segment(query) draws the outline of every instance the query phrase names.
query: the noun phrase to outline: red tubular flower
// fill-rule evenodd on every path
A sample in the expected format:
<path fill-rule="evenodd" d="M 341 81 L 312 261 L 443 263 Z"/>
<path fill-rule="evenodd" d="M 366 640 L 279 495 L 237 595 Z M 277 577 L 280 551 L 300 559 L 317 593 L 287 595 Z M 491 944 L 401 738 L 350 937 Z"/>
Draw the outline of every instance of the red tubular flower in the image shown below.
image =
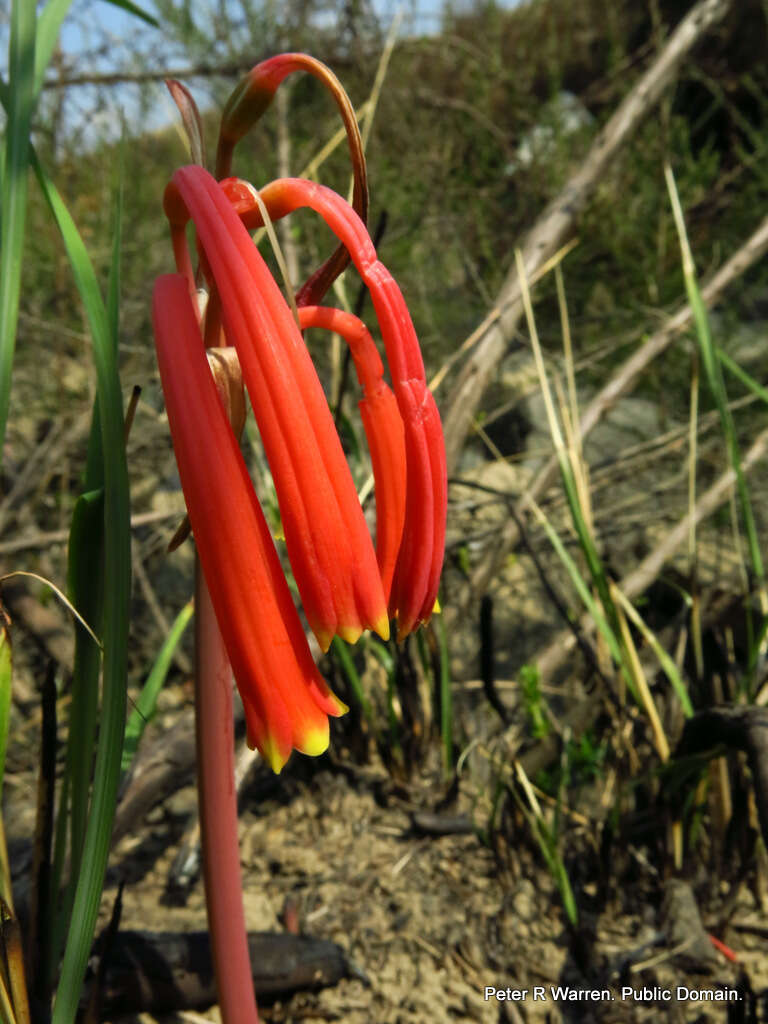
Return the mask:
<path fill-rule="evenodd" d="M 244 703 L 249 743 L 258 747 L 275 771 L 279 771 L 294 747 L 308 754 L 319 754 L 328 747 L 328 715 L 340 715 L 346 708 L 329 690 L 315 665 L 267 526 L 208 365 L 195 313 L 184 277 L 169 274 L 157 280 L 153 298 L 153 318 L 159 367 L 178 467 L 199 555 L 233 671 Z"/>
<path fill-rule="evenodd" d="M 303 205 L 318 210 L 341 241 L 371 292 L 391 372 L 393 389 L 384 382 L 382 362 L 367 328 L 352 314 L 311 304 L 300 307 L 297 323 L 247 231 L 262 220 L 253 188 L 232 178 L 219 184 L 199 166 L 189 166 L 176 172 L 164 198 L 179 274 L 158 280 L 155 292 L 154 320 L 162 382 L 189 516 L 219 625 L 246 708 L 249 738 L 278 771 L 293 748 L 318 754 L 328 743 L 327 715 L 343 711 L 315 668 L 276 553 L 206 359 L 204 340 L 216 343 L 219 332 L 202 324 L 185 228 L 191 217 L 196 228 L 202 268 L 215 298 L 214 320 L 236 351 L 274 479 L 288 554 L 309 622 L 324 650 L 335 633 L 352 642 L 368 627 L 387 638 L 390 616 L 397 619 L 399 639 L 430 618 L 435 604 L 444 546 L 447 488 L 444 447 L 439 415 L 425 379 L 420 350 L 408 311 L 398 287 L 378 257 L 362 222 L 347 203 L 330 190 L 294 178 L 268 185 L 260 194 L 272 217 L 280 217 Z M 360 410 L 371 453 L 376 489 L 377 533 L 375 552 L 324 394 L 299 330 L 310 326 L 335 330 L 348 341 L 363 394 Z"/>
<path fill-rule="evenodd" d="M 250 237 L 216 181 L 201 168 L 190 166 L 177 171 L 166 193 L 165 209 L 171 223 L 177 260 L 191 287 L 189 259 L 181 254 L 184 227 L 191 214 L 205 258 L 220 298 L 222 321 L 227 339 L 237 350 L 277 492 L 288 553 L 308 620 L 324 650 L 335 633 L 353 643 L 367 627 L 386 638 L 389 634 L 387 608 L 373 546 L 320 382 L 291 312 Z"/>
<path fill-rule="evenodd" d="M 406 510 L 403 531 L 388 604 L 390 616 L 398 618 L 398 640 L 406 636 L 420 623 L 428 620 L 435 605 L 444 552 L 447 499 L 447 479 L 444 443 L 439 413 L 426 381 L 421 352 L 407 307 L 397 284 L 379 259 L 362 221 L 340 196 L 323 186 L 300 179 L 279 179 L 264 187 L 259 194 L 273 219 L 277 219 L 301 207 L 310 207 L 320 214 L 345 246 L 370 292 L 379 322 L 392 377 L 393 387 L 404 429 L 407 464 Z M 261 224 L 261 215 L 251 193 L 251 187 L 232 178 L 220 183 L 248 228 Z"/>
<path fill-rule="evenodd" d="M 299 323 L 301 328 L 318 327 L 334 331 L 343 337 L 349 346 L 363 396 L 359 408 L 371 456 L 376 494 L 376 553 L 385 599 L 389 598 L 394 571 L 400 547 L 405 516 L 407 471 L 403 425 L 394 394 L 383 379 L 383 365 L 370 333 L 362 322 L 352 314 L 330 307 L 304 306 L 299 308 Z"/>

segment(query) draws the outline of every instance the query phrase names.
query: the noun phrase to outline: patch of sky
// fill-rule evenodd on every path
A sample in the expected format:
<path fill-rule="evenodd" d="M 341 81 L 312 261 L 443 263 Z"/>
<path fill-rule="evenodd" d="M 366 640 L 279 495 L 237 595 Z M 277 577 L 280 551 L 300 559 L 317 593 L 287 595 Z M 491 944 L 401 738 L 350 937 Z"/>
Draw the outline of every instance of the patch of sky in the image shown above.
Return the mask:
<path fill-rule="evenodd" d="M 302 19 L 304 39 L 308 28 L 331 38 L 343 19 L 345 5 L 333 0 L 313 0 L 309 4 L 270 0 L 133 0 L 137 5 L 160 22 L 156 29 L 104 0 L 73 0 L 62 29 L 40 106 L 39 120 L 62 144 L 88 150 L 102 141 L 118 139 L 127 123 L 130 132 L 160 130 L 178 117 L 162 82 L 162 74 L 178 75 L 192 82 L 200 106 L 221 102 L 231 86 L 231 72 L 224 78 L 194 73 L 196 69 L 241 66 L 244 54 L 252 52 L 254 62 L 272 52 L 291 48 L 291 25 Z M 364 13 L 366 25 L 374 26 L 383 37 L 395 17 L 401 16 L 400 35 L 426 35 L 438 32 L 447 12 L 460 13 L 471 10 L 478 0 L 363 0 L 352 7 Z M 8 12 L 0 11 L 0 75 L 7 77 Z M 521 0 L 502 0 L 497 6 L 511 8 Z M 58 81 L 70 85 L 64 90 L 54 87 Z"/>

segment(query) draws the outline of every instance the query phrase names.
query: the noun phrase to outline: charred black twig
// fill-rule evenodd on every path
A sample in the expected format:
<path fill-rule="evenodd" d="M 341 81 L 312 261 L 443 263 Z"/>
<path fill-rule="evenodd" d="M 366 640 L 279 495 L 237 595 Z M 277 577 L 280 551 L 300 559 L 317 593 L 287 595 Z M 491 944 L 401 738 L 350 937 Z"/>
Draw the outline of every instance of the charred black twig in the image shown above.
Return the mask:
<path fill-rule="evenodd" d="M 49 980 L 51 975 L 49 922 L 51 917 L 51 859 L 54 819 L 54 809 L 56 774 L 57 728 L 55 672 L 55 662 L 50 662 L 42 687 L 41 701 L 42 711 L 42 729 L 37 798 L 36 824 L 32 874 L 34 881 L 31 891 L 30 921 L 27 946 L 28 979 L 30 998 L 38 1006 L 49 1006 Z"/>
<path fill-rule="evenodd" d="M 493 598 L 487 593 L 481 600 L 480 615 L 480 671 L 483 688 L 486 698 L 505 726 L 509 724 L 511 717 L 507 708 L 501 699 L 495 686 L 495 652 L 493 622 Z"/>
<path fill-rule="evenodd" d="M 768 846 L 768 709 L 752 707 L 717 706 L 700 711 L 686 721 L 683 732 L 674 756 L 683 757 L 711 750 L 716 753 L 719 748 L 725 747 L 746 753 L 753 781 L 757 809 L 763 840 Z"/>
<path fill-rule="evenodd" d="M 197 932 L 180 934 L 125 931 L 116 936 L 107 966 L 103 1010 L 108 1013 L 118 1008 L 122 1012 L 155 1012 L 197 1008 L 211 1004 L 216 997 L 208 932 Z M 248 940 L 255 989 L 259 998 L 333 985 L 351 973 L 344 951 L 334 943 L 305 936 L 275 933 L 249 933 Z"/>

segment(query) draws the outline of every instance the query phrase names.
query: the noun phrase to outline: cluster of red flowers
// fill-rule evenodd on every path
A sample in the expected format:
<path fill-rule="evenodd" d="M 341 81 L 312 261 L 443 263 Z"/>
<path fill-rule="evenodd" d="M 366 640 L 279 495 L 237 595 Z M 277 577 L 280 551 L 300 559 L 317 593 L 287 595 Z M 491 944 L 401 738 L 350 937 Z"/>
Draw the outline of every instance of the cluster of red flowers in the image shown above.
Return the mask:
<path fill-rule="evenodd" d="M 237 178 L 216 179 L 198 165 L 178 169 L 165 192 L 164 207 L 169 221 L 178 273 L 157 279 L 152 309 L 159 367 L 182 486 L 201 564 L 245 710 L 249 740 L 278 772 L 294 748 L 309 754 L 320 754 L 328 744 L 328 717 L 346 710 L 328 688 L 315 665 L 265 518 L 254 492 L 220 389 L 210 369 L 204 339 L 234 345 L 275 485 L 289 560 L 309 625 L 325 651 L 335 634 L 352 643 L 368 628 L 387 639 L 394 619 L 399 640 L 429 618 L 435 605 L 444 549 L 447 491 L 444 444 L 438 411 L 426 382 L 420 348 L 402 293 L 377 256 L 363 221 L 346 201 L 329 189 L 303 179 L 280 179 L 259 190 Z M 382 361 L 367 327 L 350 313 L 316 304 L 298 305 L 298 322 L 248 232 L 262 223 L 262 207 L 273 221 L 303 206 L 319 212 L 347 250 L 372 297 L 393 385 L 385 383 Z M 310 326 L 336 331 L 348 342 L 363 395 L 359 408 L 371 455 L 376 494 L 376 544 L 374 548 L 323 389 L 300 332 Z M 256 67 L 225 110 L 225 127 L 251 123 L 254 105 L 262 109 L 297 55 L 283 55 Z M 202 310 L 185 232 L 190 218 L 196 230 L 200 269 L 212 297 Z"/>

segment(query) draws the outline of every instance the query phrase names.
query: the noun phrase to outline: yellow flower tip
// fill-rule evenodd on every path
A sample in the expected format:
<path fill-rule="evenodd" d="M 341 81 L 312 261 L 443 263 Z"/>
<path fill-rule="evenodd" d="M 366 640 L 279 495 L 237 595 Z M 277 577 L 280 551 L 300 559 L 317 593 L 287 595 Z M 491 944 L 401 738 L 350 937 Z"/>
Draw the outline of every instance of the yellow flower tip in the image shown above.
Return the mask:
<path fill-rule="evenodd" d="M 372 629 L 382 640 L 387 641 L 390 637 L 390 626 L 389 617 L 385 611 L 373 625 Z"/>
<path fill-rule="evenodd" d="M 306 729 L 301 737 L 299 742 L 296 742 L 296 748 L 301 752 L 309 756 L 319 756 L 327 750 L 329 743 L 329 733 L 328 720 L 324 716 L 322 725 L 314 725 Z"/>
<path fill-rule="evenodd" d="M 414 631 L 414 625 L 404 626 L 399 620 L 397 624 L 396 643 L 401 643 Z"/>
<path fill-rule="evenodd" d="M 286 757 L 281 753 L 277 744 L 272 737 L 267 734 L 264 737 L 259 747 L 261 755 L 270 766 L 275 774 L 280 774 L 282 769 L 287 761 L 290 753 Z"/>
<path fill-rule="evenodd" d="M 417 628 L 421 626 L 427 626 L 431 620 L 433 614 L 441 614 L 442 610 L 438 599 L 436 599 L 432 610 L 423 618 L 417 623 Z"/>
<path fill-rule="evenodd" d="M 359 639 L 363 632 L 362 627 L 358 624 L 348 626 L 339 626 L 337 631 L 339 636 L 345 641 L 350 644 L 355 644 Z"/>
<path fill-rule="evenodd" d="M 325 630 L 320 630 L 313 627 L 313 631 L 322 652 L 326 653 L 328 650 L 332 641 L 334 634 Z"/>
<path fill-rule="evenodd" d="M 335 710 L 334 717 L 340 717 L 349 711 L 349 707 L 334 694 L 329 694 L 329 695 L 335 706 Z"/>

